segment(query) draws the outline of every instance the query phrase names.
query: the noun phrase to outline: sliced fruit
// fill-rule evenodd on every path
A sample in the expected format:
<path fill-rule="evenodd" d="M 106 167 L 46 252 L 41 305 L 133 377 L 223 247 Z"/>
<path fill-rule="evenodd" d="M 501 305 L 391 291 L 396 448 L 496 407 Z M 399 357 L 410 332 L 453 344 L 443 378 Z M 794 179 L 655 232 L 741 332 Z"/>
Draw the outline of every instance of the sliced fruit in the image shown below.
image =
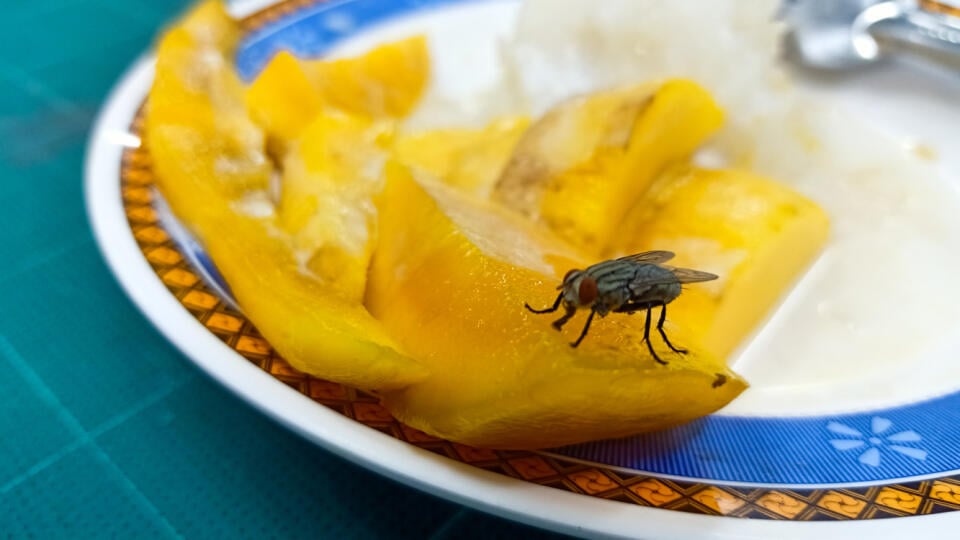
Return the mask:
<path fill-rule="evenodd" d="M 380 242 L 370 271 L 367 306 L 404 347 L 427 366 L 431 376 L 416 385 L 382 394 L 386 405 L 401 421 L 431 434 L 471 445 L 504 448 L 540 448 L 626 435 L 672 426 L 712 412 L 738 395 L 747 384 L 713 356 L 695 350 L 686 356 L 663 352 L 670 365 L 655 364 L 642 340 L 643 317 L 613 316 L 595 321 L 587 339 L 577 348 L 569 347 L 586 315 L 581 313 L 561 334 L 550 328 L 552 317 L 532 314 L 524 308 L 525 301 L 538 307 L 552 304 L 561 275 L 568 269 L 585 265 L 581 256 L 525 219 L 491 203 L 474 199 L 443 185 L 422 186 L 400 165 L 388 165 L 388 183 L 380 203 Z M 679 328 L 671 328 L 677 343 L 689 345 Z"/>
<path fill-rule="evenodd" d="M 706 90 L 688 80 L 671 80 L 659 86 L 645 85 L 591 95 L 571 100 L 553 109 L 531 127 L 521 139 L 497 186 L 495 194 L 499 200 L 546 224 L 564 238 L 585 249 L 594 251 L 609 241 L 628 211 L 643 194 L 657 175 L 669 165 L 686 158 L 722 124 L 722 113 Z"/>
<path fill-rule="evenodd" d="M 281 51 L 270 62 L 252 83 L 246 95 L 246 102 L 250 115 L 269 135 L 288 142 L 298 137 L 303 129 L 319 114 L 323 107 L 321 95 L 316 87 L 307 76 L 299 60 L 287 51 Z"/>
<path fill-rule="evenodd" d="M 361 304 L 340 300 L 332 294 L 329 286 L 301 272 L 301 266 L 284 243 L 270 237 L 267 226 L 261 221 L 228 213 L 216 222 L 230 232 L 205 244 L 241 307 L 268 341 L 298 370 L 363 389 L 380 390 L 406 386 L 423 378 L 428 372 L 422 364 L 402 354 L 396 342 Z"/>
<path fill-rule="evenodd" d="M 231 68 L 224 52 L 233 48 L 239 35 L 235 22 L 228 16 L 219 3 L 210 1 L 200 4 L 164 36 L 159 44 L 155 79 L 150 93 L 146 129 L 157 171 L 161 177 L 172 177 L 180 173 L 200 177 L 209 191 L 221 199 L 236 198 L 251 190 L 266 189 L 270 170 L 263 152 L 263 133 L 247 118 L 242 99 L 242 84 Z M 193 198 L 190 193 L 178 191 L 169 194 L 170 202 L 195 215 L 183 216 L 192 222 L 204 213 L 204 208 L 194 208 L 187 202 Z"/>
<path fill-rule="evenodd" d="M 529 119 L 524 117 L 498 119 L 481 129 L 446 129 L 410 134 L 399 137 L 395 145 L 396 156 L 398 160 L 417 169 L 425 170 L 448 184 L 481 196 L 487 196 L 492 190 L 520 137 L 529 125 Z"/>
<path fill-rule="evenodd" d="M 329 61 L 305 61 L 303 67 L 307 75 L 320 92 L 323 102 L 349 113 L 377 117 L 403 117 L 410 113 L 423 94 L 430 76 L 430 64 L 426 38 L 421 35 L 382 45 L 358 57 Z"/>
<path fill-rule="evenodd" d="M 657 249 L 669 249 L 678 253 L 674 264 L 712 272 L 720 276 L 720 280 L 687 289 L 669 308 L 670 321 L 687 329 L 714 355 L 724 358 L 756 328 L 820 252 L 829 234 L 829 218 L 817 204 L 781 184 L 743 171 L 729 170 L 710 170 L 682 167 L 659 179 L 644 199 L 636 205 L 622 226 L 612 251 L 619 254 Z"/>
<path fill-rule="evenodd" d="M 345 113 L 373 118 L 406 116 L 418 102 L 429 80 L 429 59 L 425 37 L 419 36 L 383 45 L 357 57 L 330 61 L 324 60 L 300 60 L 287 51 L 281 51 L 274 57 L 252 83 L 246 95 L 246 103 L 251 117 L 273 138 L 284 144 L 296 139 L 324 108 L 338 109 Z"/>
<path fill-rule="evenodd" d="M 426 377 L 427 368 L 404 354 L 384 329 L 359 303 L 340 300 L 329 285 L 302 271 L 289 235 L 277 234 L 280 229 L 267 189 L 272 171 L 264 155 L 264 133 L 247 118 L 241 86 L 229 63 L 235 42 L 222 36 L 239 35 L 235 24 L 217 2 L 203 3 L 163 39 L 158 50 L 156 81 L 150 92 L 145 141 L 150 149 L 158 186 L 177 216 L 195 232 L 212 257 L 245 313 L 274 347 L 298 370 L 366 389 L 399 388 Z"/>
<path fill-rule="evenodd" d="M 392 137 L 393 126 L 387 122 L 375 122 L 334 112 L 319 115 L 306 129 L 285 158 L 279 208 L 279 225 L 290 235 L 294 251 L 302 262 L 302 270 L 310 272 L 327 285 L 341 298 L 358 304 L 362 302 L 366 281 L 366 274 L 376 237 L 376 221 L 373 197 L 382 190 L 382 169 Z"/>

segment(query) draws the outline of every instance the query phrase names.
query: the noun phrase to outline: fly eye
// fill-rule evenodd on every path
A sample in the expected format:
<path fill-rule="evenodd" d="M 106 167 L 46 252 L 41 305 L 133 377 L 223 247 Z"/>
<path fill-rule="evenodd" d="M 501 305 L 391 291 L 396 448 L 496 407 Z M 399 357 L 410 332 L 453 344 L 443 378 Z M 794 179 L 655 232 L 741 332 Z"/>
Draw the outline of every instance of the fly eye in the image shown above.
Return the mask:
<path fill-rule="evenodd" d="M 578 299 L 581 305 L 587 305 L 592 304 L 598 295 L 598 287 L 595 279 L 591 277 L 584 277 L 580 283 L 578 293 Z"/>

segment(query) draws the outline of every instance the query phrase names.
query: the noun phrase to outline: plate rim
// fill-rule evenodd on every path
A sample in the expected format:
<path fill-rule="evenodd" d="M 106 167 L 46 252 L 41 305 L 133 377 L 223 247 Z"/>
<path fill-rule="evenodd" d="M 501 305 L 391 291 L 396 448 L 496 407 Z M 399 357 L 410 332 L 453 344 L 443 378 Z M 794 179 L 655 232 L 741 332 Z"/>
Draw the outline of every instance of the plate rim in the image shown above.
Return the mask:
<path fill-rule="evenodd" d="M 877 538 L 892 538 L 916 530 L 922 525 L 932 531 L 960 519 L 960 512 L 886 519 L 827 522 L 785 522 L 701 515 L 646 507 L 589 497 L 511 478 L 448 459 L 379 432 L 321 406 L 244 360 L 189 314 L 163 284 L 140 251 L 126 218 L 121 195 L 120 170 L 123 147 L 118 141 L 126 133 L 152 82 L 155 57 L 151 51 L 134 62 L 114 86 L 101 108 L 88 138 L 84 170 L 84 194 L 88 220 L 102 256 L 126 295 L 150 323 L 191 362 L 231 392 L 291 431 L 347 460 L 411 487 L 494 515 L 567 534 L 631 538 L 639 534 L 661 538 L 688 538 L 695 534 L 747 538 L 805 538 L 818 532 L 870 534 Z M 267 4 L 262 0 L 241 1 L 235 12 Z"/>

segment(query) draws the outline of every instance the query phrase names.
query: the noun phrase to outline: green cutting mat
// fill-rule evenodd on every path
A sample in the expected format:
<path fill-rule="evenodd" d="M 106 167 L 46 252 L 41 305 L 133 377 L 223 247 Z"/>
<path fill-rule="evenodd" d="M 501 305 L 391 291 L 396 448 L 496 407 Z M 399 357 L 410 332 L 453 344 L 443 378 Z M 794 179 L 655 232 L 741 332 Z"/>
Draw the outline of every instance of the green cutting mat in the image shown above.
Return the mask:
<path fill-rule="evenodd" d="M 150 43 L 158 28 L 186 6 L 185 0 L 18 0 L 3 2 L 0 31 L 0 197 L 5 207 L 0 216 L 0 292 L 0 538 L 182 537 L 201 538 L 553 538 L 547 533 L 481 514 L 401 486 L 343 461 L 287 432 L 206 378 L 158 335 L 121 292 L 100 257 L 85 218 L 82 194 L 83 156 L 89 125 L 107 92 L 123 71 Z"/>

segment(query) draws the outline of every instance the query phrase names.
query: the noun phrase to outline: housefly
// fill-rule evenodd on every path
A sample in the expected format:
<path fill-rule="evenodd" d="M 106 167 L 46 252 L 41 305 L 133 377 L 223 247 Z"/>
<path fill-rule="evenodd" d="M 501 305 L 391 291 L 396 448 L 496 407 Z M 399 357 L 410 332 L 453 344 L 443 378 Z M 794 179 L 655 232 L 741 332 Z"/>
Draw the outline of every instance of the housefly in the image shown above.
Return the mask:
<path fill-rule="evenodd" d="M 667 364 L 655 352 L 650 341 L 651 312 L 656 306 L 661 308 L 657 329 L 667 346 L 676 353 L 684 354 L 688 351 L 672 346 L 663 328 L 666 318 L 666 306 L 681 294 L 682 284 L 708 281 L 718 279 L 716 275 L 691 269 L 671 267 L 663 264 L 674 257 L 674 253 L 667 251 L 649 251 L 598 263 L 583 270 L 573 269 L 566 274 L 561 285 L 557 287 L 560 292 L 552 307 L 538 310 L 525 303 L 527 310 L 539 314 L 556 312 L 562 304 L 565 310 L 564 315 L 552 323 L 553 327 L 559 331 L 574 315 L 578 309 L 590 309 L 590 313 L 578 339 L 570 345 L 576 348 L 585 337 L 595 314 L 603 317 L 612 312 L 632 314 L 639 311 L 646 311 L 644 339 L 653 358 L 661 364 Z"/>

